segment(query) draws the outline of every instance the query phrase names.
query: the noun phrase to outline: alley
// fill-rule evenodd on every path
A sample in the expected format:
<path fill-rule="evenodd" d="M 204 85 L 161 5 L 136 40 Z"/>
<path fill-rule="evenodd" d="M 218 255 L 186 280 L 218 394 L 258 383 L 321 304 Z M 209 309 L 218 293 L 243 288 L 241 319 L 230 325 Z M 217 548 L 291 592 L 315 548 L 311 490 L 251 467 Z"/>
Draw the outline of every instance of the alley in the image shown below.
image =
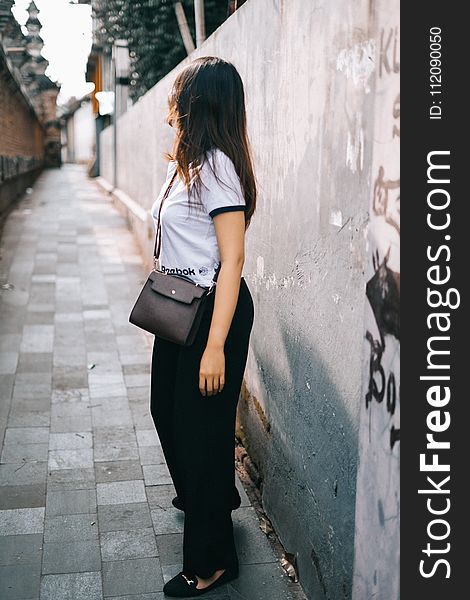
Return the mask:
<path fill-rule="evenodd" d="M 153 338 L 128 323 L 128 314 L 146 276 L 138 246 L 112 202 L 85 173 L 82 166 L 66 165 L 62 169 L 43 171 L 30 194 L 26 194 L 6 221 L 1 240 L 0 432 L 2 443 L 0 474 L 0 599 L 5 600 L 97 600 L 102 598 L 128 600 L 163 600 L 162 585 L 181 569 L 184 515 L 170 504 L 174 491 L 149 411 L 150 358 Z M 241 577 L 206 596 L 215 600 L 299 600 L 304 597 L 285 575 L 239 480 L 242 506 L 233 513 Z"/>

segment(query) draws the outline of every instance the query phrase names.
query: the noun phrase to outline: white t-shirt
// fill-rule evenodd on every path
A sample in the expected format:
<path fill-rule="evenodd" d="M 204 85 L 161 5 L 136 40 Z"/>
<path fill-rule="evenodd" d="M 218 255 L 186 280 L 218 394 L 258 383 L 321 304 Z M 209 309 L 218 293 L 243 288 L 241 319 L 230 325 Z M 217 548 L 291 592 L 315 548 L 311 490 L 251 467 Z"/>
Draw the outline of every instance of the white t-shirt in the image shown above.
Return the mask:
<path fill-rule="evenodd" d="M 202 206 L 198 205 L 194 194 L 189 207 L 188 193 L 182 180 L 177 175 L 173 183 L 169 194 L 164 202 L 161 213 L 161 232 L 160 269 L 166 272 L 185 275 L 195 282 L 206 287 L 210 285 L 220 261 L 220 255 L 214 225 L 212 218 L 221 212 L 247 209 L 240 181 L 232 161 L 221 149 L 215 148 L 209 151 L 200 172 L 203 185 L 201 185 L 201 198 Z M 151 211 L 156 230 L 158 224 L 158 213 L 161 201 L 176 168 L 176 161 L 171 161 L 168 167 L 166 181 L 152 206 Z M 213 167 L 220 182 L 216 179 L 209 165 L 209 161 Z"/>

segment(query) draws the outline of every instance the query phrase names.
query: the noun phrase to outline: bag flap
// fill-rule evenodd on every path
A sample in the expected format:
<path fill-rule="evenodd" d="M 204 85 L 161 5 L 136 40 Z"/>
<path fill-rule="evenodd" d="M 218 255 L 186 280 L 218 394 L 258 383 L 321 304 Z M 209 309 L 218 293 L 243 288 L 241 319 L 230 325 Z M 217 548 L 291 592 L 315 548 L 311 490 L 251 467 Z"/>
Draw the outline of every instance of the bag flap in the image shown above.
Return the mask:
<path fill-rule="evenodd" d="M 202 286 L 196 284 L 185 279 L 156 271 L 152 271 L 149 276 L 152 282 L 151 285 L 152 290 L 157 293 L 183 303 L 190 304 L 196 298 L 201 298 L 207 290 Z"/>

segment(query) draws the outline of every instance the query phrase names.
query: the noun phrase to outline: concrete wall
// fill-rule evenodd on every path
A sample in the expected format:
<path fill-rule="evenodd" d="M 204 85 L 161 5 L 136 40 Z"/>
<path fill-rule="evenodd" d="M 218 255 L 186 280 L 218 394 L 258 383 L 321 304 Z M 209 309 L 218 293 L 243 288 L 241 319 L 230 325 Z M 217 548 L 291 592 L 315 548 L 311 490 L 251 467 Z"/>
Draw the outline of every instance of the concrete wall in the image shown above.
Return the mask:
<path fill-rule="evenodd" d="M 62 134 L 66 133 L 64 141 L 66 145 L 62 147 L 62 160 L 65 162 L 80 163 L 87 163 L 92 160 L 94 155 L 95 135 L 95 119 L 92 110 L 91 101 L 85 100 L 77 110 L 66 120 L 66 131 L 62 130 Z"/>
<path fill-rule="evenodd" d="M 287 552 L 295 554 L 300 581 L 310 598 L 338 600 L 352 597 L 355 506 L 360 404 L 363 400 L 365 277 L 370 252 L 366 248 L 370 193 L 375 180 L 374 138 L 381 97 L 375 90 L 379 40 L 378 20 L 396 12 L 395 5 L 377 7 L 374 1 L 317 0 L 248 0 L 191 57 L 215 54 L 234 62 L 245 83 L 249 130 L 254 152 L 256 173 L 260 186 L 257 212 L 248 231 L 244 274 L 255 300 L 255 319 L 243 393 L 239 406 L 239 431 L 263 478 L 263 504 Z M 132 209 L 132 202 L 148 210 L 161 187 L 167 167 L 161 155 L 171 147 L 173 130 L 164 122 L 168 90 L 183 62 L 118 120 L 118 186 L 131 200 L 122 204 L 150 260 L 154 233 L 152 220 Z M 101 175 L 112 182 L 112 131 L 110 127 L 101 134 Z"/>
<path fill-rule="evenodd" d="M 74 152 L 75 155 L 74 160 L 78 163 L 88 163 L 92 158 L 94 154 L 95 132 L 95 121 L 90 101 L 85 101 L 79 109 L 74 114 L 75 137 Z"/>
<path fill-rule="evenodd" d="M 375 102 L 372 172 L 372 185 L 369 192 L 370 220 L 368 231 L 368 255 L 366 273 L 366 299 L 364 329 L 363 393 L 361 400 L 360 440 L 360 456 L 357 485 L 354 585 L 354 600 L 372 598 L 398 600 L 400 596 L 399 582 L 400 484 L 399 458 L 400 454 L 400 228 L 400 173 L 399 169 L 400 125 L 399 2 L 387 0 L 387 10 L 377 10 L 377 28 L 378 38 L 375 95 L 380 101 Z M 385 0 L 378 4 L 385 7 Z"/>

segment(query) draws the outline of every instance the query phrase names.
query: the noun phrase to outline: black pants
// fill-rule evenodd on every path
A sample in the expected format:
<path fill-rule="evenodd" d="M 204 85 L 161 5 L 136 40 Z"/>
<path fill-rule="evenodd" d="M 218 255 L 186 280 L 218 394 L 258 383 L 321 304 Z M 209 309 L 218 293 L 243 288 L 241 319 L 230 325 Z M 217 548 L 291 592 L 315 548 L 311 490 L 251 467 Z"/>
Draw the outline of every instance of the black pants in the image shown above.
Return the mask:
<path fill-rule="evenodd" d="M 186 347 L 155 337 L 152 356 L 151 401 L 151 413 L 177 494 L 184 504 L 185 512 L 183 543 L 183 571 L 207 578 L 216 570 L 239 565 L 234 541 L 231 505 L 235 491 L 235 465 L 234 454 L 236 410 L 247 358 L 249 340 L 254 318 L 254 306 L 251 294 L 244 278 L 242 276 L 237 304 L 225 344 L 225 384 L 222 391 L 211 396 L 203 396 L 199 389 L 199 374 L 200 362 L 207 343 L 216 292 L 209 296 L 195 341 L 191 346 Z"/>

